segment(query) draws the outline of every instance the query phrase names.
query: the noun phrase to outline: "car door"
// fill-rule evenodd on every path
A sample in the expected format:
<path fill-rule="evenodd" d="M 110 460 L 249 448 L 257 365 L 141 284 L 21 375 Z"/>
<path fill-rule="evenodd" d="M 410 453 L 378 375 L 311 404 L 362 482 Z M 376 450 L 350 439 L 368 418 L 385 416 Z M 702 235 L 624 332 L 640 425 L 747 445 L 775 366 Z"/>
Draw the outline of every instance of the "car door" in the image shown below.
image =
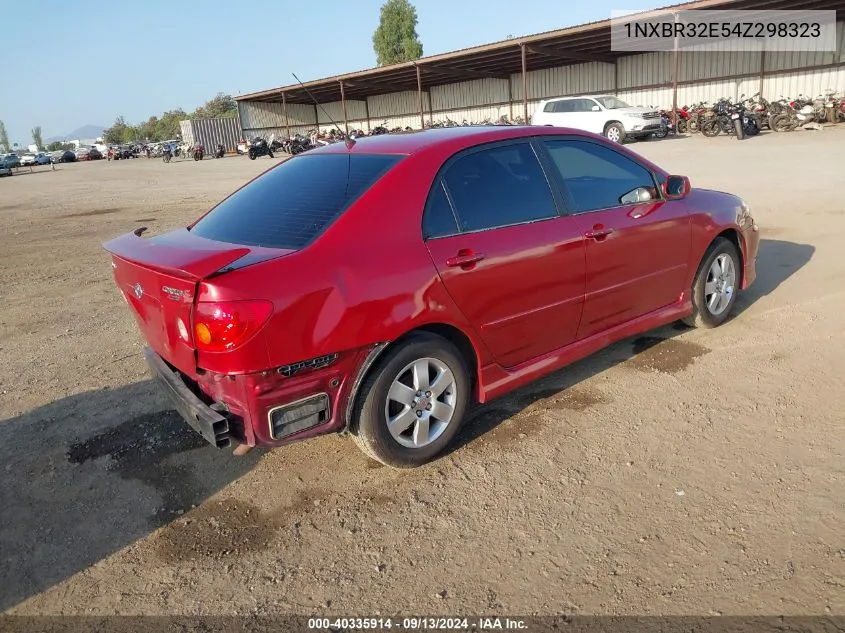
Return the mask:
<path fill-rule="evenodd" d="M 581 98 L 568 100 L 567 102 L 571 111 L 568 116 L 569 120 L 567 127 L 571 127 L 576 129 L 593 132 L 596 125 L 595 118 L 596 113 L 592 112 L 592 106 L 596 104 L 589 99 Z"/>
<path fill-rule="evenodd" d="M 663 200 L 652 172 L 639 162 L 602 142 L 589 139 L 552 137 L 541 142 L 556 169 L 567 205 L 586 240 L 586 298 L 577 338 L 582 339 L 621 324 L 678 301 L 688 277 L 688 264 L 691 245 L 691 217 L 683 200 Z M 631 193 L 639 188 L 647 189 L 652 200 L 638 203 Z"/>
<path fill-rule="evenodd" d="M 499 363 L 506 367 L 512 367 L 572 342 L 577 334 L 584 296 L 585 240 L 574 218 L 559 215 L 560 193 L 552 188 L 531 141 L 521 140 L 481 146 L 461 153 L 449 160 L 440 171 L 429 196 L 424 216 L 423 230 L 428 250 L 447 291 Z"/>

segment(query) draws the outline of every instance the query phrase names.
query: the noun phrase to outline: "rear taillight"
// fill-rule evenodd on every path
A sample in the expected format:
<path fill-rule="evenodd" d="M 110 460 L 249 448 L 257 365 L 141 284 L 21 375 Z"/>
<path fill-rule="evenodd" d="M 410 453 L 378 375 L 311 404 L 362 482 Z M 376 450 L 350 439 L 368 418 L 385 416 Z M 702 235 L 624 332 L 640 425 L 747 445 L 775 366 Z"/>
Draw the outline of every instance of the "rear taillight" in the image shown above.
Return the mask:
<path fill-rule="evenodd" d="M 267 321 L 272 313 L 273 307 L 272 303 L 265 301 L 233 301 L 229 302 L 200 302 L 195 305 L 193 316 L 193 339 L 198 350 L 213 352 L 222 352 L 231 350 L 242 344 L 258 332 Z"/>

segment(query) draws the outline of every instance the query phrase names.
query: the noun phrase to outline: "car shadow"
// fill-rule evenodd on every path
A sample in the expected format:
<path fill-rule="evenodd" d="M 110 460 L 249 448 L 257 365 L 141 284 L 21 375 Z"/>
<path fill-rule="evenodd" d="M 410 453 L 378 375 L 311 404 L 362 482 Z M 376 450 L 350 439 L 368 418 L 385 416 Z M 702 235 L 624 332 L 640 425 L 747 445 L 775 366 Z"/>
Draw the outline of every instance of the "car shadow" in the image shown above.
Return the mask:
<path fill-rule="evenodd" d="M 811 259 L 815 251 L 815 247 L 808 244 L 799 244 L 783 240 L 761 238 L 758 254 L 756 268 L 757 276 L 755 281 L 749 288 L 738 295 L 733 312 L 733 318 L 737 317 L 757 300 L 774 292 L 787 279 L 807 264 Z"/>
<path fill-rule="evenodd" d="M 690 328 L 678 322 L 616 343 L 588 357 L 520 389 L 472 410 L 469 418 L 445 454 L 450 454 L 464 447 L 470 448 L 472 444 L 489 434 L 498 432 L 499 425 L 541 400 L 557 396 L 567 396 L 565 392 L 590 378 L 625 362 L 636 363 L 639 367 L 672 373 L 683 369 L 708 350 L 698 344 L 675 339 Z M 760 298 L 775 292 L 780 285 L 808 263 L 813 255 L 816 247 L 781 240 L 761 239 L 757 262 L 757 278 L 750 288 L 738 295 L 734 310 L 734 319 Z M 562 406 L 577 413 L 601 402 L 601 395 L 587 390 L 583 390 L 561 400 Z M 520 433 L 519 427 L 515 427 L 515 432 Z"/>
<path fill-rule="evenodd" d="M 212 447 L 190 429 L 168 405 L 150 379 L 123 387 L 72 395 L 0 423 L 0 463 L 2 467 L 0 538 L 0 612 L 70 577 L 176 518 L 246 473 L 257 463 L 262 451 L 253 451 L 240 458 Z"/>

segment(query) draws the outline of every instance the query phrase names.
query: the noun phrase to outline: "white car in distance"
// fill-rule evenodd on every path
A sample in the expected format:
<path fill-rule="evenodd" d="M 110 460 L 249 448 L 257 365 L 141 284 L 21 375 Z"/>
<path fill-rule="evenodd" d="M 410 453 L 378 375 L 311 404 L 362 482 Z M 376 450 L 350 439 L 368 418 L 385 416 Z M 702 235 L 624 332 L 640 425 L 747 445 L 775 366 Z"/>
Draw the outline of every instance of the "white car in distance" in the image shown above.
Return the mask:
<path fill-rule="evenodd" d="M 631 106 L 614 95 L 586 95 L 546 99 L 540 102 L 533 114 L 530 124 L 537 125 L 574 128 L 602 135 L 612 141 L 620 143 L 627 139 L 638 139 L 647 137 L 661 129 L 661 116 L 659 111 L 652 108 L 648 108 Z"/>

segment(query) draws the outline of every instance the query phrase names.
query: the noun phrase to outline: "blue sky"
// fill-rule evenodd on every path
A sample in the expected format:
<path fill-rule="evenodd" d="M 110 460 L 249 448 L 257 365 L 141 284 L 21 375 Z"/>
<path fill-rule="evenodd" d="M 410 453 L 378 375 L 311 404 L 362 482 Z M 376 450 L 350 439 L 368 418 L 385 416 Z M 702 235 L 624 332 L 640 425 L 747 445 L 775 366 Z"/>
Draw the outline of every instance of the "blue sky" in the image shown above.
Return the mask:
<path fill-rule="evenodd" d="M 0 120 L 4 120 L 12 143 L 30 144 L 30 128 L 41 124 L 44 137 L 61 136 L 87 124 L 109 126 L 119 114 L 132 124 L 177 106 L 189 111 L 221 91 L 236 95 L 293 83 L 292 71 L 305 81 L 375 66 L 371 37 L 378 23 L 381 0 L 239 0 L 46 0 L 34 1 L 4 1 L 2 10 L 4 63 L 0 64 Z M 649 8 L 657 3 L 639 0 L 534 0 L 527 2 L 496 0 L 416 0 L 419 32 L 426 56 L 484 43 L 611 17 L 611 11 Z"/>

